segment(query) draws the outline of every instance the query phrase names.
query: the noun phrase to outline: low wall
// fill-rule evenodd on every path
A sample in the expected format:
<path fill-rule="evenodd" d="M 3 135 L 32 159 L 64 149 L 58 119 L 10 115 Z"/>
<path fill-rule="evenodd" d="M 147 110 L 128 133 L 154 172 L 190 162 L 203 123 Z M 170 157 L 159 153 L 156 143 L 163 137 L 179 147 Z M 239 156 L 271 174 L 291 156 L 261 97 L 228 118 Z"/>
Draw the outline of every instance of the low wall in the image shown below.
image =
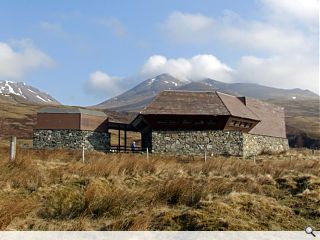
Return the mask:
<path fill-rule="evenodd" d="M 279 153 L 287 151 L 289 148 L 288 139 L 284 138 L 271 137 L 267 136 L 258 135 L 250 134 L 245 134 L 244 132 L 243 136 L 244 144 L 243 142 L 244 149 L 243 147 L 244 156 L 249 156 L 258 155 L 264 153 Z"/>
<path fill-rule="evenodd" d="M 243 136 L 241 132 L 235 131 L 152 131 L 152 148 L 153 152 L 158 153 L 186 154 L 204 154 L 205 149 L 208 154 L 241 155 L 242 155 Z"/>
<path fill-rule="evenodd" d="M 265 136 L 248 134 L 237 131 L 216 131 L 213 130 L 209 131 L 152 131 L 152 151 L 156 153 L 185 154 L 204 154 L 205 150 L 207 154 L 222 155 L 229 155 L 249 157 L 249 156 L 256 155 L 263 153 L 279 153 L 288 150 L 288 143 L 287 139 L 278 138 Z"/>
<path fill-rule="evenodd" d="M 36 128 L 33 132 L 33 148 L 62 148 L 81 149 L 83 143 L 86 150 L 110 151 L 110 133 L 78 130 L 36 130 Z"/>

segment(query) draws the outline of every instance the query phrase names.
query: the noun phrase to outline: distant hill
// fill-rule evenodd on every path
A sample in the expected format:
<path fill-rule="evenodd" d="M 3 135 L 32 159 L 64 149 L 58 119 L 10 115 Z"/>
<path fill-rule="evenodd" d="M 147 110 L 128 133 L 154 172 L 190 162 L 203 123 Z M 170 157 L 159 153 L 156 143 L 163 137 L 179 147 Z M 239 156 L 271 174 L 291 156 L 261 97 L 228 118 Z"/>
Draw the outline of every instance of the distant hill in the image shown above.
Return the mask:
<path fill-rule="evenodd" d="M 206 79 L 199 82 L 203 83 L 209 87 L 218 90 L 235 94 L 235 95 L 252 97 L 259 99 L 284 99 L 288 100 L 293 99 L 316 99 L 320 97 L 318 95 L 308 90 L 304 90 L 296 88 L 294 89 L 283 89 L 265 86 L 257 84 L 251 83 L 225 83 L 210 79 Z"/>
<path fill-rule="evenodd" d="M 0 81 L 0 101 L 4 102 L 8 102 L 15 103 L 13 102 L 22 103 L 44 104 L 47 105 L 55 105 L 60 104 L 58 101 L 48 94 L 44 92 L 43 92 L 36 88 L 28 85 L 22 82 L 2 81 Z"/>
<path fill-rule="evenodd" d="M 160 92 L 166 90 L 175 89 L 186 84 L 188 82 L 180 80 L 168 74 L 162 74 L 156 77 L 148 79 L 144 81 L 127 91 L 115 97 L 105 101 L 93 107 L 105 109 L 124 110 L 126 111 L 131 110 L 137 110 L 141 109 L 146 105 Z"/>
<path fill-rule="evenodd" d="M 269 99 L 281 99 L 286 100 L 295 99 L 300 100 L 319 99 L 318 95 L 308 90 L 294 89 L 286 89 L 274 88 L 252 83 L 225 83 L 211 79 L 205 79 L 201 81 L 193 82 L 180 80 L 168 74 L 161 74 L 161 75 L 146 80 L 129 90 L 113 98 L 107 100 L 95 106 L 96 108 L 117 110 L 124 111 L 139 111 L 152 101 L 155 96 L 160 92 L 166 90 L 176 90 L 199 91 L 216 91 L 216 90 L 238 96 L 246 96 L 264 100 Z"/>
<path fill-rule="evenodd" d="M 272 99 L 267 101 L 283 107 L 284 107 L 285 111 L 287 136 L 291 147 L 301 147 L 320 148 L 320 106 L 319 99 L 299 100 L 295 99 L 287 100 Z"/>

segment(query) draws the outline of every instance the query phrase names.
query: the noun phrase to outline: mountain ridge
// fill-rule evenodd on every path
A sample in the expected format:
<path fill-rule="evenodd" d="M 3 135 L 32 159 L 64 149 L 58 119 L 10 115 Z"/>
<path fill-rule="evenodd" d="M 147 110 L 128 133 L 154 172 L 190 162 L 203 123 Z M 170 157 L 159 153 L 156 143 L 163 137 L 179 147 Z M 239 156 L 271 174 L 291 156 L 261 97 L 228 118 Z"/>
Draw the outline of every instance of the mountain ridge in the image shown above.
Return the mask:
<path fill-rule="evenodd" d="M 263 100 L 272 99 L 282 99 L 286 100 L 291 99 L 316 99 L 320 97 L 318 95 L 308 90 L 304 90 L 296 88 L 294 89 L 285 89 L 270 87 L 253 83 L 226 83 L 208 78 L 198 81 L 190 81 L 188 82 L 174 77 L 166 73 L 143 81 L 132 88 L 117 96 L 109 99 L 94 106 L 93 107 L 97 108 L 124 111 L 140 111 L 145 106 L 152 101 L 157 94 L 165 90 L 176 90 L 199 91 L 219 91 L 238 96 L 243 96 L 255 98 Z"/>
<path fill-rule="evenodd" d="M 17 82 L 5 80 L 0 80 L 0 100 L 5 101 L 23 103 L 43 104 L 48 105 L 60 105 L 60 102 L 59 102 L 50 95 L 38 89 L 23 82 Z"/>

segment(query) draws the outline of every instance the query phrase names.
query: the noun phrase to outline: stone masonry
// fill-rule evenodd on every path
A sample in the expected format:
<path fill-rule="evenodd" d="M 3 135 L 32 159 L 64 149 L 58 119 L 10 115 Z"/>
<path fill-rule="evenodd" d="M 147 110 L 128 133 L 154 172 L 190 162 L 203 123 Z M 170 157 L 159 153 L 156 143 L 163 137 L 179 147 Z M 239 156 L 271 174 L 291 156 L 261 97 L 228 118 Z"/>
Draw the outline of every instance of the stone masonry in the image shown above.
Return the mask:
<path fill-rule="evenodd" d="M 284 152 L 288 150 L 289 148 L 288 139 L 284 138 L 273 137 L 267 136 L 258 135 L 250 134 L 245 134 L 244 132 L 243 137 L 243 148 L 244 156 L 249 156 L 258 155 L 263 153 L 267 153 L 271 154 Z"/>
<path fill-rule="evenodd" d="M 205 149 L 208 154 L 221 155 L 231 155 L 248 157 L 253 155 L 257 155 L 263 153 L 277 153 L 285 151 L 288 149 L 288 143 L 287 139 L 265 136 L 248 134 L 237 131 L 219 131 L 212 130 L 208 131 L 152 131 L 152 148 L 153 152 L 158 153 L 183 154 L 204 154 Z"/>
<path fill-rule="evenodd" d="M 33 148 L 64 148 L 81 149 L 83 144 L 86 150 L 91 150 L 106 151 L 106 152 L 110 150 L 110 133 L 104 132 L 99 132 L 79 130 L 40 130 L 34 129 L 33 134 Z"/>

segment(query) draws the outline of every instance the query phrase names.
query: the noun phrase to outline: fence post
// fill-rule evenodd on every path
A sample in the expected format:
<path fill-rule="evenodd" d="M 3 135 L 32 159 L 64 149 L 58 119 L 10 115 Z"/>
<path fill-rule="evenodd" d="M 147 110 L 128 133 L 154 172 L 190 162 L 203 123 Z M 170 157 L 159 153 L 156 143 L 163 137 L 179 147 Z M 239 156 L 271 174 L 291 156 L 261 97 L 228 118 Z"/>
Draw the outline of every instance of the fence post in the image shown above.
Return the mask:
<path fill-rule="evenodd" d="M 16 155 L 16 137 L 14 136 L 12 136 L 10 140 L 10 161 L 13 161 L 15 159 Z"/>
<path fill-rule="evenodd" d="M 256 163 L 256 157 L 257 156 L 253 155 L 253 161 L 255 165 Z"/>
<path fill-rule="evenodd" d="M 82 149 L 82 162 L 85 163 L 85 149 L 83 144 Z"/>
<path fill-rule="evenodd" d="M 148 147 L 146 148 L 147 160 L 149 160 L 149 152 Z"/>
<path fill-rule="evenodd" d="M 204 156 L 204 160 L 206 164 L 207 158 L 207 156 L 206 151 L 205 149 Z"/>

